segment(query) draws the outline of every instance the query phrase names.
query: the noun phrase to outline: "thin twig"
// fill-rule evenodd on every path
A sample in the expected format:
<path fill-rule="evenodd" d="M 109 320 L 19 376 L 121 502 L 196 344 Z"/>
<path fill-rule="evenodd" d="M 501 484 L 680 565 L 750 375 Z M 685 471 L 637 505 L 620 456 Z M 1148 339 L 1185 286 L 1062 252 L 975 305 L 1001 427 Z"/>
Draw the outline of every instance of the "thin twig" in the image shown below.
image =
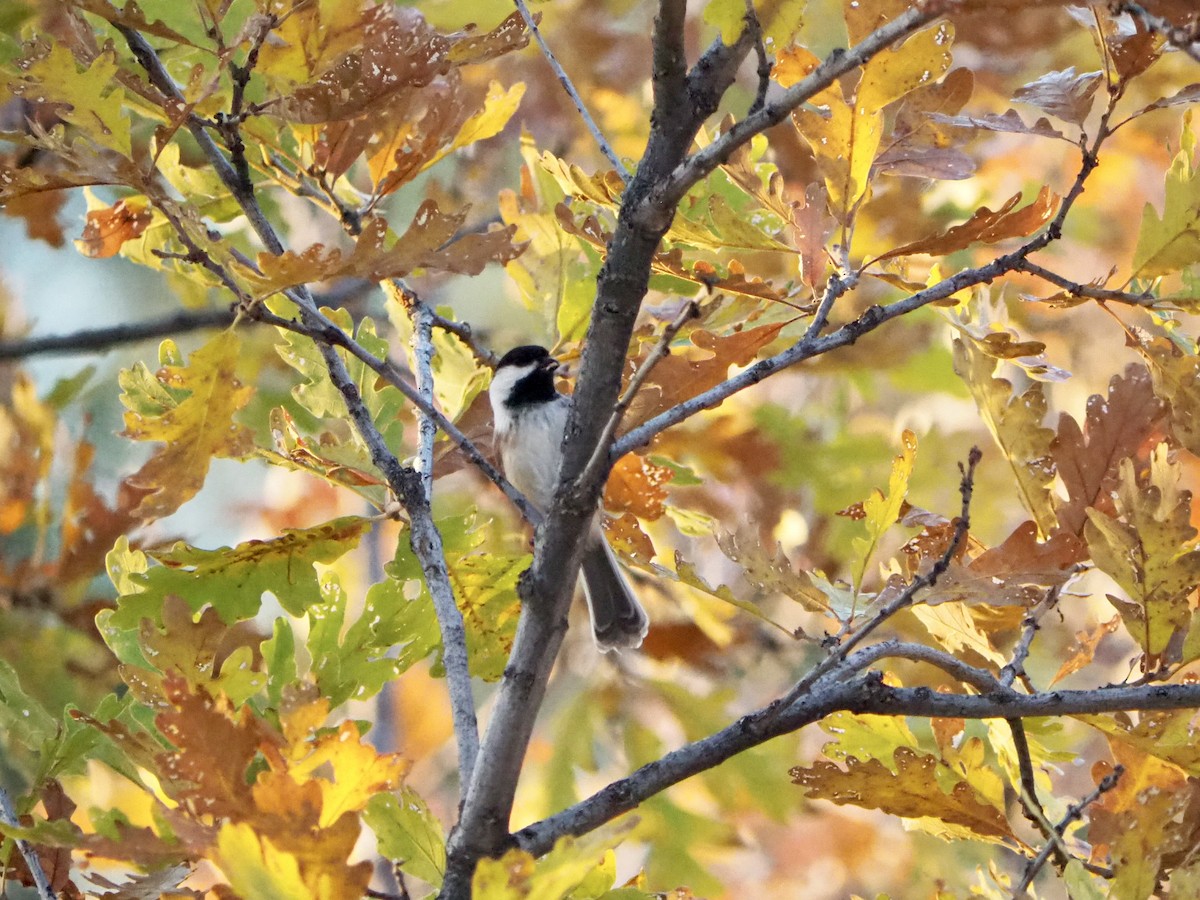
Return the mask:
<path fill-rule="evenodd" d="M 1010 661 L 1001 669 L 1000 682 L 1010 687 L 1018 676 L 1025 682 L 1027 678 L 1024 668 L 1024 663 L 1030 651 L 1033 639 L 1040 627 L 1040 618 L 1056 607 L 1061 591 L 1061 586 L 1056 585 L 1048 589 L 1044 597 L 1032 608 L 1027 612 L 1022 621 L 1023 632 L 1015 646 Z"/>
<path fill-rule="evenodd" d="M 756 73 L 758 77 L 756 96 L 749 110 L 749 115 L 754 115 L 764 108 L 770 83 L 772 64 L 766 49 L 762 26 L 754 7 L 753 0 L 745 0 L 746 11 L 745 18 L 746 27 L 751 30 L 757 59 L 757 66 Z"/>
<path fill-rule="evenodd" d="M 537 20 L 529 10 L 524 0 L 514 0 L 515 5 L 533 36 L 541 51 L 560 83 L 571 99 L 586 126 L 598 144 L 601 151 L 616 171 L 623 183 L 628 184 L 629 174 L 587 109 L 582 98 L 541 34 Z"/>
<path fill-rule="evenodd" d="M 975 285 L 990 282 L 1018 268 L 1027 257 L 1061 238 L 1066 217 L 1083 191 L 1087 179 L 1099 164 L 1098 151 L 1111 132 L 1108 125 L 1116 102 L 1110 99 L 1109 107 L 1102 117 L 1091 145 L 1081 147 L 1081 163 L 1074 182 L 1061 202 L 1058 212 L 1044 229 L 1016 250 L 998 257 L 983 266 L 964 270 L 912 295 L 886 305 L 870 307 L 857 318 L 823 336 L 812 333 L 812 327 L 801 340 L 772 357 L 759 361 L 718 385 L 663 412 L 629 432 L 614 443 L 611 453 L 614 459 L 647 444 L 659 433 L 705 410 L 716 406 L 733 395 L 788 367 L 850 344 L 889 321 Z"/>
<path fill-rule="evenodd" d="M 39 858 L 36 850 L 30 843 L 18 837 L 14 842 L 24 861 L 31 876 L 37 891 L 42 900 L 55 900 L 55 894 Z M 4 788 L 0 786 L 0 821 L 9 826 L 19 827 L 20 823 L 7 792 Z"/>
<path fill-rule="evenodd" d="M 1062 835 L 1070 824 L 1080 819 L 1087 807 L 1094 803 L 1105 793 L 1114 789 L 1124 773 L 1124 767 L 1118 764 L 1111 773 L 1102 778 L 1096 788 L 1078 803 L 1071 805 L 1062 819 L 1053 829 L 1059 840 L 1052 840 L 1027 864 L 1021 880 L 1014 890 L 1014 897 L 1022 896 L 1055 849 L 1059 847 Z"/>
<path fill-rule="evenodd" d="M 617 402 L 596 446 L 595 451 L 580 480 L 586 480 L 594 476 L 596 468 L 609 464 L 608 448 L 634 398 L 657 363 L 670 352 L 670 344 L 686 322 L 698 316 L 700 311 L 699 304 L 693 299 L 685 303 L 676 316 L 666 327 L 654 347 L 630 380 L 625 390 Z"/>
<path fill-rule="evenodd" d="M 1109 301 L 1142 307 L 1154 306 L 1159 300 L 1149 291 L 1137 293 L 1101 288 L 1095 285 L 1074 282 L 1027 259 L 1021 259 L 1014 268 L 1019 271 L 1023 271 L 1036 276 L 1062 289 L 1073 296 L 1101 301 Z"/>
<path fill-rule="evenodd" d="M 854 287 L 859 277 L 857 272 L 850 272 L 846 275 L 834 274 L 829 278 L 824 292 L 804 337 L 805 340 L 814 340 L 821 334 L 828 322 L 828 318 L 835 302 L 848 290 Z"/>
<path fill-rule="evenodd" d="M 40 355 L 102 352 L 119 345 L 200 330 L 227 327 L 236 319 L 236 313 L 230 308 L 178 312 L 159 319 L 83 330 L 66 334 L 35 337 L 0 342 L 0 360 L 14 360 Z"/>
<path fill-rule="evenodd" d="M 464 787 L 470 783 L 479 749 L 478 728 L 469 667 L 464 620 L 448 580 L 437 579 L 428 583 L 443 637 L 443 659 L 450 695 L 455 737 L 458 744 L 460 782 Z M 432 320 L 428 307 L 418 301 L 415 293 L 399 279 L 393 279 L 393 285 L 403 297 L 411 300 L 407 307 L 413 323 L 412 347 L 416 365 L 418 392 L 429 409 L 434 407 Z M 437 426 L 433 417 L 420 412 L 418 450 L 416 464 L 427 504 L 432 504 L 433 490 L 433 455 Z"/>
<path fill-rule="evenodd" d="M 836 669 L 840 669 L 853 649 L 892 616 L 911 605 L 918 593 L 934 585 L 949 566 L 969 531 L 970 525 L 970 506 L 973 490 L 975 470 L 982 456 L 981 451 L 976 446 L 969 452 L 967 467 L 961 467 L 960 493 L 962 500 L 961 513 L 955 524 L 953 535 L 944 553 L 927 572 L 913 579 L 903 591 L 884 606 L 845 640 L 838 644 L 827 657 L 815 666 L 784 695 L 779 702 L 778 710 L 781 714 L 802 698 L 820 681 Z"/>

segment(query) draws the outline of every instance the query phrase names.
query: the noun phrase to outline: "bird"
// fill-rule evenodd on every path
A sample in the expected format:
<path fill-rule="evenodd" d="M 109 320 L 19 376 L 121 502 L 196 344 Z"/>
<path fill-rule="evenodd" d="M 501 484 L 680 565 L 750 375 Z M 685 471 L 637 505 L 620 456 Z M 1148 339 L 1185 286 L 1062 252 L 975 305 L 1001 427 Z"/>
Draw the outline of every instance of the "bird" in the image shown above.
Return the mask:
<path fill-rule="evenodd" d="M 562 460 L 561 445 L 573 400 L 556 389 L 555 378 L 561 366 L 545 347 L 525 344 L 511 349 L 499 359 L 488 391 L 494 417 L 495 444 L 505 476 L 543 514 L 549 509 L 556 487 Z M 601 652 L 639 648 L 648 630 L 649 619 L 619 568 L 616 558 L 602 533 L 598 512 L 586 533 L 581 575 L 596 645 Z"/>

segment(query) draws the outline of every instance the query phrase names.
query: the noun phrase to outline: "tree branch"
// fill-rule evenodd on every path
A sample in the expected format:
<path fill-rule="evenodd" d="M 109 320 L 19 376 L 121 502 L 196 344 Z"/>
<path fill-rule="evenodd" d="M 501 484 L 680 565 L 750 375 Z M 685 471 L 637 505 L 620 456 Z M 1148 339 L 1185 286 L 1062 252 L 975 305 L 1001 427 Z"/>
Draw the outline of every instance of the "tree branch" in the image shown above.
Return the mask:
<path fill-rule="evenodd" d="M 427 580 L 443 639 L 443 660 L 449 692 L 459 759 L 460 784 L 469 785 L 473 774 L 479 746 L 478 728 L 471 682 L 464 619 L 455 599 L 447 573 L 444 579 L 439 572 L 436 578 Z M 395 278 L 394 283 L 404 297 L 409 298 L 408 310 L 413 322 L 413 353 L 416 363 L 418 392 L 429 408 L 433 408 L 434 398 L 432 322 L 432 313 L 401 280 Z M 433 453 L 437 427 L 432 416 L 419 413 L 419 445 L 416 468 L 419 473 L 426 503 L 431 505 L 433 494 Z"/>
<path fill-rule="evenodd" d="M 846 51 L 835 51 L 806 77 L 757 110 L 753 111 L 706 147 L 690 157 L 672 172 L 669 179 L 656 193 L 666 202 L 674 204 L 684 196 L 691 187 L 730 158 L 735 151 L 763 131 L 783 121 L 795 109 L 843 75 L 861 66 L 884 49 L 936 19 L 940 12 L 926 9 L 924 3 L 914 5 L 866 37 L 863 41 Z"/>
<path fill-rule="evenodd" d="M 1141 307 L 1151 307 L 1159 300 L 1148 291 L 1138 294 L 1117 290 L 1101 288 L 1093 284 L 1074 282 L 1027 259 L 1022 259 L 1015 268 L 1036 276 L 1064 290 L 1070 295 L 1104 302 L 1109 301 Z"/>
<path fill-rule="evenodd" d="M 183 311 L 158 319 L 83 330 L 61 335 L 52 335 L 0 342 L 0 360 L 13 360 L 40 355 L 102 352 L 119 345 L 194 331 L 227 327 L 235 321 L 236 313 L 232 308 L 192 311 Z"/>
<path fill-rule="evenodd" d="M 343 398 L 352 421 L 372 459 L 407 512 L 410 520 L 410 542 L 438 611 L 452 606 L 457 615 L 441 536 L 433 519 L 429 498 L 422 486 L 421 475 L 410 467 L 402 466 L 376 426 L 331 338 L 338 338 L 348 350 L 352 347 L 372 358 L 320 312 L 307 285 L 283 291 L 300 312 L 301 322 L 319 336 L 313 339 L 328 369 L 331 381 Z M 194 115 L 188 114 L 189 127 L 208 160 L 220 176 L 268 250 L 275 255 L 282 254 L 284 246 L 250 190 L 243 183 Z M 148 73 L 153 84 L 171 100 L 182 104 L 182 95 L 153 49 L 137 31 L 118 25 L 138 61 Z M 438 616 L 446 658 L 461 653 L 461 661 L 466 660 L 465 635 L 454 629 L 454 616 Z M 473 707 L 468 717 L 463 710 L 455 723 L 469 730 L 457 737 L 468 758 L 459 760 L 461 769 L 468 773 L 474 769 L 470 759 L 476 742 Z M 456 667 L 455 680 L 465 675 L 465 665 Z M 463 692 L 460 686 L 451 693 L 461 699 Z M 470 697 L 469 675 L 464 693 Z M 450 664 L 447 658 L 447 673 L 450 678 Z"/>
<path fill-rule="evenodd" d="M 1081 819 L 1086 808 L 1097 801 L 1105 793 L 1115 788 L 1125 771 L 1124 767 L 1118 764 L 1113 771 L 1104 777 L 1093 791 L 1076 804 L 1072 804 L 1065 815 L 1054 828 L 1055 839 L 1049 841 L 1037 855 L 1027 863 L 1021 880 L 1015 889 L 1015 896 L 1021 896 L 1028 888 L 1055 848 L 1060 848 L 1061 840 L 1067 827 L 1073 822 Z"/>
<path fill-rule="evenodd" d="M 730 379 L 650 419 L 615 442 L 610 457 L 614 461 L 629 452 L 646 445 L 659 433 L 707 409 L 713 408 L 733 395 L 792 365 L 854 343 L 886 322 L 933 302 L 945 299 L 966 288 L 990 282 L 1021 267 L 1029 256 L 1060 238 L 1066 217 L 1083 190 L 1087 179 L 1097 166 L 1099 148 L 1111 133 L 1108 126 L 1116 101 L 1110 97 L 1109 107 L 1102 117 L 1092 144 L 1081 148 L 1081 163 L 1075 179 L 1061 203 L 1057 214 L 1038 234 L 1016 250 L 998 257 L 983 266 L 964 270 L 930 287 L 890 304 L 870 307 L 857 318 L 823 337 L 814 329 L 819 323 L 822 328 L 834 297 L 827 296 L 815 316 L 813 325 L 800 341 L 772 357 L 757 362 Z"/>
<path fill-rule="evenodd" d="M 629 173 L 616 154 L 589 112 L 581 96 L 540 32 L 536 18 L 530 12 L 524 0 L 514 0 L 515 5 L 561 85 L 571 99 L 586 126 L 598 144 L 601 151 L 625 184 L 629 182 Z"/>
<path fill-rule="evenodd" d="M 29 871 L 40 900 L 55 900 L 56 895 L 42 865 L 35 847 L 23 839 L 17 838 L 14 842 Z M 10 826 L 19 827 L 20 823 L 7 791 L 0 786 L 0 822 Z"/>

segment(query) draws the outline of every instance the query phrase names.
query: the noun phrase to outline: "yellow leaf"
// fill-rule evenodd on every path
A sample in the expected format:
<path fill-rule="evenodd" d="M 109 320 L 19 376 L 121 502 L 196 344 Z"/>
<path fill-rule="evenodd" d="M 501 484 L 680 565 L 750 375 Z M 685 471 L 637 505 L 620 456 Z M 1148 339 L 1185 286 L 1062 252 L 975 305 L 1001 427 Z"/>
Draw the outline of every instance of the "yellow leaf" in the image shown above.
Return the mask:
<path fill-rule="evenodd" d="M 241 342 L 233 331 L 227 329 L 193 354 L 186 365 L 166 365 L 153 375 L 142 365 L 122 372 L 119 380 L 124 390 L 121 400 L 126 406 L 124 435 L 135 440 L 161 441 L 165 444 L 128 482 L 150 491 L 134 513 L 146 519 L 166 517 L 200 490 L 213 456 L 242 457 L 252 451 L 252 437 L 248 429 L 232 421 L 235 414 L 248 403 L 254 389 L 241 383 L 235 376 Z"/>
<path fill-rule="evenodd" d="M 114 51 L 107 50 L 97 56 L 80 72 L 75 58 L 65 42 L 48 45 L 40 42 L 34 44 L 33 59 L 27 57 L 20 62 L 25 77 L 11 84 L 12 92 L 32 102 L 66 104 L 70 107 L 58 113 L 63 119 L 78 127 L 91 141 L 126 157 L 131 157 L 130 120 L 124 112 L 125 91 L 116 84 L 116 74 L 119 68 Z"/>
<path fill-rule="evenodd" d="M 423 168 L 428 168 L 458 149 L 479 141 L 495 136 L 505 127 L 517 110 L 525 91 L 525 84 L 521 81 L 516 83 L 506 90 L 496 81 L 491 81 L 483 108 L 468 119 L 461 127 L 451 143 L 427 163 Z"/>
<path fill-rule="evenodd" d="M 790 43 L 801 25 L 808 0 L 754 0 L 754 9 L 769 52 Z M 746 26 L 747 9 L 745 0 L 710 0 L 703 13 L 704 21 L 719 30 L 723 43 L 730 45 L 736 41 Z"/>
<path fill-rule="evenodd" d="M 857 562 L 854 574 L 854 585 L 856 593 L 860 588 L 869 562 L 883 535 L 897 520 L 907 492 L 908 482 L 914 466 L 917 443 L 915 435 L 906 429 L 901 436 L 902 450 L 894 459 L 886 496 L 877 489 L 862 503 L 867 536 L 854 538 L 853 547 Z"/>
<path fill-rule="evenodd" d="M 949 836 L 979 838 L 1005 844 L 1016 840 L 1001 807 L 987 801 L 966 782 L 957 781 L 947 793 L 938 783 L 938 758 L 901 746 L 894 753 L 895 774 L 876 759 L 861 761 L 852 757 L 846 760 L 846 771 L 831 761 L 819 760 L 811 767 L 797 767 L 790 772 L 794 782 L 804 788 L 806 797 L 877 809 L 913 820 L 918 827 Z"/>
<path fill-rule="evenodd" d="M 314 751 L 303 760 L 292 765 L 288 771 L 295 779 L 309 778 L 320 786 L 323 799 L 320 818 L 320 827 L 329 827 L 345 813 L 362 811 L 373 794 L 397 788 L 411 767 L 409 762 L 396 754 L 379 755 L 371 746 L 363 743 L 354 722 L 345 721 L 335 734 L 327 734 L 320 738 Z"/>
<path fill-rule="evenodd" d="M 301 877 L 299 863 L 295 856 L 279 851 L 265 838 L 260 839 L 252 826 L 242 823 L 226 822 L 221 828 L 218 836 L 216 861 L 224 873 L 230 885 L 242 900 L 312 900 L 314 895 Z"/>

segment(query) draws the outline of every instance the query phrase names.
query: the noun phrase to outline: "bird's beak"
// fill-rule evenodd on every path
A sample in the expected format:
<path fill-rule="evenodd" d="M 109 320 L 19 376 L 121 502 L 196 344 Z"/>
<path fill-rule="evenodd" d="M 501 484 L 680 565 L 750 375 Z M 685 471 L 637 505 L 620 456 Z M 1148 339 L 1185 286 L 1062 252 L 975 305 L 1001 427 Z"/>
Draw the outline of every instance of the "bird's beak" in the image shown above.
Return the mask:
<path fill-rule="evenodd" d="M 553 375 L 560 373 L 563 368 L 559 362 L 553 358 L 548 358 L 539 365 L 543 370 Z"/>

